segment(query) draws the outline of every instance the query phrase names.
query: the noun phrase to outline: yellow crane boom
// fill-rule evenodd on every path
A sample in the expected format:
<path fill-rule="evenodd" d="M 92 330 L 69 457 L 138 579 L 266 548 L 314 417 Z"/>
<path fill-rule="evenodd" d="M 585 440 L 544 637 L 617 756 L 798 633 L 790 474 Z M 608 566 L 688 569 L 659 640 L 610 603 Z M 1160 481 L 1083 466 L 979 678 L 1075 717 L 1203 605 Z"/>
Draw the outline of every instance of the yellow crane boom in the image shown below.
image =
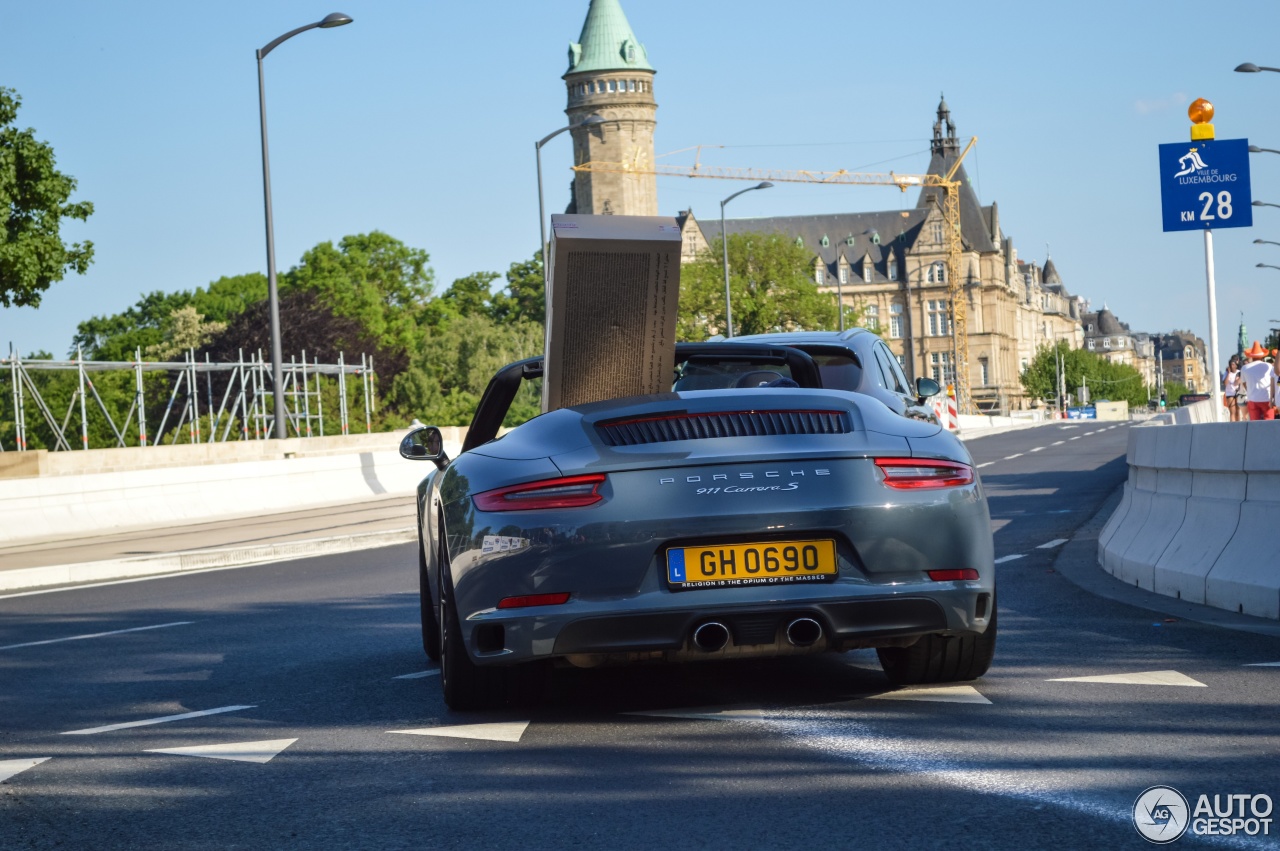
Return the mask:
<path fill-rule="evenodd" d="M 951 166 L 946 175 L 849 172 L 845 170 L 821 171 L 720 167 L 705 166 L 698 162 L 691 166 L 593 161 L 574 166 L 574 172 L 637 174 L 693 178 L 864 186 L 895 186 L 904 192 L 910 189 L 935 187 L 942 190 L 942 214 L 946 223 L 947 281 L 956 348 L 955 387 L 958 409 L 965 413 L 974 413 L 968 369 L 967 304 L 960 287 L 962 243 L 959 196 L 960 184 L 954 177 L 962 162 L 978 139 L 973 137 Z"/>

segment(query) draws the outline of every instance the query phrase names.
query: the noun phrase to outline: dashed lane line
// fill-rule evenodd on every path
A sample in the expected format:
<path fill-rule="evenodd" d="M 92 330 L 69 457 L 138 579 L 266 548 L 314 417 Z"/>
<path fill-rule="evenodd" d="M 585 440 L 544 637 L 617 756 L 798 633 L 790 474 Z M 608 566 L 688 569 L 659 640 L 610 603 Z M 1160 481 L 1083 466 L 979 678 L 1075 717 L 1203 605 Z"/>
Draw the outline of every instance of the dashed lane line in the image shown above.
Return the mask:
<path fill-rule="evenodd" d="M 1051 549 L 1062 545 L 1068 542 L 1068 539 L 1055 539 L 1043 544 L 1039 545 L 1037 549 Z"/>
<path fill-rule="evenodd" d="M 977 465 L 976 469 L 981 469 L 990 466 L 996 462 L 986 462 L 981 464 Z"/>
<path fill-rule="evenodd" d="M 1077 435 L 1077 436 L 1070 437 L 1069 440 L 1076 440 L 1080 439 L 1081 436 Z"/>
<path fill-rule="evenodd" d="M 1051 446 L 1053 446 L 1062 445 L 1065 441 L 1060 440 L 1051 444 Z"/>
<path fill-rule="evenodd" d="M 439 675 L 439 669 L 433 669 L 424 671 L 396 676 L 392 679 L 401 680 L 408 680 L 425 678 L 431 676 Z"/>
<path fill-rule="evenodd" d="M 160 749 L 148 749 L 146 753 L 150 753 L 207 758 L 265 764 L 299 740 L 296 738 L 288 739 L 216 744 Z"/>
<path fill-rule="evenodd" d="M 183 625 L 189 625 L 196 622 L 184 621 L 124 629 L 112 631 L 72 636 L 54 639 L 0 646 L 0 651 L 59 643 L 63 642 L 89 639 L 128 633 L 152 630 Z"/>
<path fill-rule="evenodd" d="M 108 732 L 117 730 L 158 724 L 254 708 L 254 705 L 233 705 L 206 710 L 173 715 L 84 729 L 64 732 L 63 735 L 87 735 Z"/>
<path fill-rule="evenodd" d="M 1002 460 L 1011 460 L 1020 457 L 1022 457 L 1023 453 L 1016 453 L 1006 457 Z"/>
<path fill-rule="evenodd" d="M 51 759 L 53 757 L 40 757 L 38 758 L 28 758 L 8 760 L 0 760 L 0 782 L 3 782 L 22 772 Z"/>
<path fill-rule="evenodd" d="M 1012 554 L 994 560 L 993 564 L 1000 564 L 1023 558 L 1024 554 Z"/>
<path fill-rule="evenodd" d="M 1029 450 L 1029 452 L 1037 452 L 1042 451 L 1042 450 L 1047 447 L 1040 446 L 1042 447 L 1036 447 Z"/>

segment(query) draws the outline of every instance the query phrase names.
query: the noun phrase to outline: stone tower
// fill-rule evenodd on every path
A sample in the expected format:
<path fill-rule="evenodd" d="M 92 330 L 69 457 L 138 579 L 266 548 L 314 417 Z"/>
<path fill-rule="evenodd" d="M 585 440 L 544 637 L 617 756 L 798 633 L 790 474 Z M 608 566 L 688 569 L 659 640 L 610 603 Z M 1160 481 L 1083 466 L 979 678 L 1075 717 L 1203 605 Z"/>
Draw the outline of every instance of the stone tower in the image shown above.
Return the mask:
<path fill-rule="evenodd" d="M 569 67 L 564 76 L 568 96 L 566 112 L 570 124 L 577 125 L 594 113 L 607 123 L 572 130 L 575 164 L 590 162 L 629 163 L 651 168 L 654 161 L 654 135 L 656 107 L 652 85 L 655 72 L 649 63 L 644 46 L 636 40 L 618 0 L 591 0 L 579 41 L 569 45 Z M 658 212 L 655 174 L 631 174 L 592 172 L 575 174 L 568 213 L 656 216 Z"/>

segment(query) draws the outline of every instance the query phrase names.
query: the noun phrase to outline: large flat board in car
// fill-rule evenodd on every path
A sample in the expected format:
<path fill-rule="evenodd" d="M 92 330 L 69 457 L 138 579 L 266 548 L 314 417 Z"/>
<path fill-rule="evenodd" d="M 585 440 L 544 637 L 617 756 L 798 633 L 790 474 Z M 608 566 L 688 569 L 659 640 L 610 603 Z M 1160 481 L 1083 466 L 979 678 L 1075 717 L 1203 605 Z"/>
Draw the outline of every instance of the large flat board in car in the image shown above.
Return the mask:
<path fill-rule="evenodd" d="M 558 214 L 552 216 L 551 277 L 547 300 L 546 354 L 542 399 L 544 412 L 609 399 L 668 392 L 671 388 L 682 240 L 678 223 L 671 217 Z"/>

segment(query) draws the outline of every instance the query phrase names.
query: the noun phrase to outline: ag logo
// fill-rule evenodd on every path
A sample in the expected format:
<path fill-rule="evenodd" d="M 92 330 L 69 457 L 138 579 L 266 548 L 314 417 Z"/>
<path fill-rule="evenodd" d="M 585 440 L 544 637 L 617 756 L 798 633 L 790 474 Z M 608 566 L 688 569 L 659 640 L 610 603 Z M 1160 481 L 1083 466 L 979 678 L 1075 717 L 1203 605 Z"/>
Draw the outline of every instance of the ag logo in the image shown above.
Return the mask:
<path fill-rule="evenodd" d="M 1132 812 L 1132 818 L 1136 829 L 1143 838 L 1155 844 L 1167 844 L 1179 839 L 1187 829 L 1189 821 L 1189 812 L 1186 800 L 1177 790 L 1167 786 L 1154 786 L 1145 790 L 1136 800 Z"/>

